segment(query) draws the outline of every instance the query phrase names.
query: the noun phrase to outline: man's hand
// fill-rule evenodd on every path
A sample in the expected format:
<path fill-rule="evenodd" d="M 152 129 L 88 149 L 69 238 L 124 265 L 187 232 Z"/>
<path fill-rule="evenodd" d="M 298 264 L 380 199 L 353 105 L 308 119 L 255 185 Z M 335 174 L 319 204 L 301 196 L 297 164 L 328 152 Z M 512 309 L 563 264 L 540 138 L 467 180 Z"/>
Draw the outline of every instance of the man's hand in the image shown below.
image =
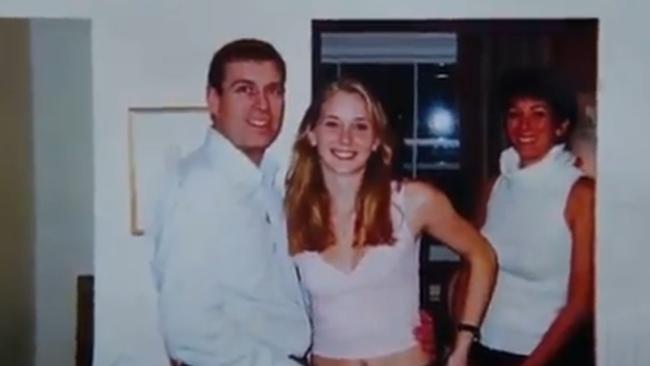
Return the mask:
<path fill-rule="evenodd" d="M 447 362 L 446 366 L 468 366 L 468 356 L 465 352 L 464 354 L 452 353 L 449 358 Z"/>
<path fill-rule="evenodd" d="M 415 337 L 420 345 L 421 349 L 432 357 L 432 359 L 436 357 L 435 330 L 434 321 L 432 317 L 427 311 L 421 310 L 420 313 L 420 324 L 414 329 L 414 333 Z"/>

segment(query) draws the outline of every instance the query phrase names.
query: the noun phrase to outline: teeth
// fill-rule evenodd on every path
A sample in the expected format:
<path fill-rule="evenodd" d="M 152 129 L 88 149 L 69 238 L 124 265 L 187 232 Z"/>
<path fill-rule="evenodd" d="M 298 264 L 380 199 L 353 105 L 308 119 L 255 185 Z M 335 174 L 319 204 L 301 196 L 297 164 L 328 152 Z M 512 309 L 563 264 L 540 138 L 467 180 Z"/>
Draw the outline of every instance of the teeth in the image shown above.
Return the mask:
<path fill-rule="evenodd" d="M 347 151 L 332 149 L 331 151 L 333 155 L 340 159 L 345 160 L 349 160 L 354 158 L 357 154 L 356 152 L 352 151 Z"/>
<path fill-rule="evenodd" d="M 522 143 L 532 143 L 535 139 L 532 137 L 523 137 L 518 140 Z"/>
<path fill-rule="evenodd" d="M 250 120 L 249 121 L 251 125 L 258 127 L 265 127 L 267 124 L 268 126 L 268 120 L 258 119 L 252 119 Z"/>

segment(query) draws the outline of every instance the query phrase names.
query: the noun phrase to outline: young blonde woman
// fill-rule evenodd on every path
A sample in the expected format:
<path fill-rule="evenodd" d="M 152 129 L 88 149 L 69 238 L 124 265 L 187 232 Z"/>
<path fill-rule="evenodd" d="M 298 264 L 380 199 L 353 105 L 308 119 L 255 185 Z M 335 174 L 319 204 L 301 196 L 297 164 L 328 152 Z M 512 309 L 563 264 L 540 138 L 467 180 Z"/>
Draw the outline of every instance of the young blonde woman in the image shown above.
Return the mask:
<path fill-rule="evenodd" d="M 486 240 L 468 223 L 457 214 L 444 194 L 428 184 L 412 181 L 402 183 L 391 179 L 392 145 L 385 115 L 380 104 L 360 82 L 347 79 L 336 81 L 326 86 L 308 109 L 299 128 L 299 135 L 293 150 L 293 158 L 287 179 L 286 208 L 291 252 L 299 269 L 303 284 L 309 295 L 313 327 L 312 361 L 315 366 L 422 366 L 432 361 L 420 348 L 412 330 L 418 325 L 419 293 L 419 238 L 422 233 L 427 233 L 439 239 L 462 256 L 471 268 L 466 302 L 448 365 L 466 366 L 468 353 L 489 300 L 496 270 L 496 257 Z"/>

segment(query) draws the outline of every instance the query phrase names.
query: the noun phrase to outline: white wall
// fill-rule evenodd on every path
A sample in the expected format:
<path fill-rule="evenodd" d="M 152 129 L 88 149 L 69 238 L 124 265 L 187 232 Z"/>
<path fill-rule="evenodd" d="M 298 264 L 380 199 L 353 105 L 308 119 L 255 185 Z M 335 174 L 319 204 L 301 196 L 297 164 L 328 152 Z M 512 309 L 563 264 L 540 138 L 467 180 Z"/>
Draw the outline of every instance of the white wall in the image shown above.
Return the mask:
<path fill-rule="evenodd" d="M 70 18 L 72 17 L 81 18 L 90 16 L 91 1 L 83 0 L 5 0 L 0 3 L 0 16 L 5 17 L 30 18 L 31 17 L 53 17 L 57 18 L 66 17 Z"/>
<path fill-rule="evenodd" d="M 90 61 L 90 21 L 2 19 L 0 25 L 0 142 L 3 152 L 0 156 L 1 189 L 0 240 L 0 365 L 74 365 L 76 312 L 76 275 L 82 273 L 92 273 L 93 231 L 93 174 L 91 66 Z"/>
<path fill-rule="evenodd" d="M 650 269 L 644 262 L 650 255 L 645 229 L 650 208 L 648 165 L 643 160 L 650 152 L 650 145 L 644 141 L 650 130 L 644 107 L 649 99 L 647 63 L 650 56 L 650 45 L 644 38 L 649 6 L 640 1 L 547 0 L 532 3 L 515 0 L 471 1 L 452 0 L 370 1 L 364 3 L 343 1 L 301 2 L 286 0 L 271 2 L 243 0 L 225 6 L 210 0 L 187 2 L 165 0 L 149 3 L 120 0 L 97 3 L 88 10 L 69 1 L 59 1 L 59 11 L 73 15 L 88 11 L 93 21 L 93 36 L 95 203 L 96 340 L 95 365 L 163 365 L 162 346 L 155 330 L 155 302 L 148 269 L 151 247 L 145 239 L 130 237 L 128 230 L 128 195 L 126 159 L 126 111 L 129 106 L 193 104 L 202 103 L 206 67 L 213 50 L 233 37 L 258 36 L 272 41 L 287 59 L 289 69 L 287 127 L 274 148 L 274 153 L 285 157 L 292 133 L 309 97 L 310 63 L 310 18 L 448 18 L 597 16 L 601 18 L 599 115 L 598 260 L 598 336 L 600 365 L 645 365 L 650 359 L 647 330 L 650 326 L 650 293 L 641 280 L 650 276 Z M 17 0 L 5 0 L 0 8 L 35 15 L 52 14 L 52 6 Z"/>
<path fill-rule="evenodd" d="M 29 56 L 29 29 L 27 21 L 0 19 L 0 145 L 3 149 L 0 158 L 0 365 L 31 365 L 33 360 L 34 318 L 34 262 L 33 231 L 34 224 L 32 156 L 31 145 L 31 111 Z"/>
<path fill-rule="evenodd" d="M 31 51 L 35 210 L 36 214 L 35 233 L 35 296 L 36 306 L 35 339 L 36 343 L 35 366 L 73 365 L 75 357 L 76 303 L 77 276 L 93 273 L 93 177 L 92 113 L 90 20 L 37 19 L 30 21 L 30 47 Z"/>
<path fill-rule="evenodd" d="M 637 1 L 616 6 L 620 15 L 607 16 L 601 25 L 600 48 L 599 54 L 600 70 L 598 112 L 598 198 L 597 307 L 597 330 L 599 358 L 603 365 L 650 365 L 650 288 L 648 284 L 650 249 L 649 240 L 650 218 L 650 145 L 648 141 L 650 126 L 647 111 L 650 99 L 650 46 L 647 27 L 650 7 L 647 2 Z"/>
<path fill-rule="evenodd" d="M 206 81 L 207 68 L 212 54 L 218 46 L 236 37 L 263 35 L 277 45 L 286 58 L 289 70 L 288 97 L 292 106 L 287 110 L 286 121 L 295 124 L 304 107 L 309 90 L 309 47 L 309 20 L 305 17 L 282 18 L 287 7 L 278 8 L 267 4 L 255 4 L 253 13 L 249 4 L 229 3 L 228 10 L 213 1 L 199 1 L 190 6 L 165 0 L 155 7 L 136 7 L 126 0 L 99 5 L 93 24 L 93 53 L 95 112 L 95 181 L 105 183 L 96 186 L 96 249 L 95 254 L 97 331 L 96 336 L 97 348 L 95 354 L 96 365 L 163 365 L 165 357 L 160 339 L 152 325 L 156 322 L 155 304 L 149 265 L 153 245 L 145 238 L 131 236 L 129 232 L 128 180 L 127 171 L 126 110 L 132 106 L 202 105 Z M 306 14 L 304 6 L 294 1 L 291 11 Z M 249 19 L 244 27 L 242 22 L 232 27 L 232 19 Z M 128 3 L 130 8 L 128 14 L 123 11 Z M 114 324 L 129 325 L 115 329 Z M 269 31 L 283 28 L 286 32 Z"/>

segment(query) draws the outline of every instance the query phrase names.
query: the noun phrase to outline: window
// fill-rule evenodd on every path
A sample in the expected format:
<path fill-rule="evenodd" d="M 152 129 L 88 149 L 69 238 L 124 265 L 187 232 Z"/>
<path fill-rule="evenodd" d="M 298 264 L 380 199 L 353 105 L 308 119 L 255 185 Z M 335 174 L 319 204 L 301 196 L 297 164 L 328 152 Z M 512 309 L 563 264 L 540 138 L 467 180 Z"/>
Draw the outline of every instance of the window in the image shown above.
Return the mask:
<path fill-rule="evenodd" d="M 456 36 L 452 33 L 322 33 L 321 57 L 317 72 L 316 87 L 342 76 L 354 77 L 365 83 L 382 102 L 393 130 L 399 139 L 395 162 L 397 171 L 406 176 L 416 177 L 425 171 L 459 169 L 460 139 L 454 88 L 454 65 L 456 61 Z"/>

